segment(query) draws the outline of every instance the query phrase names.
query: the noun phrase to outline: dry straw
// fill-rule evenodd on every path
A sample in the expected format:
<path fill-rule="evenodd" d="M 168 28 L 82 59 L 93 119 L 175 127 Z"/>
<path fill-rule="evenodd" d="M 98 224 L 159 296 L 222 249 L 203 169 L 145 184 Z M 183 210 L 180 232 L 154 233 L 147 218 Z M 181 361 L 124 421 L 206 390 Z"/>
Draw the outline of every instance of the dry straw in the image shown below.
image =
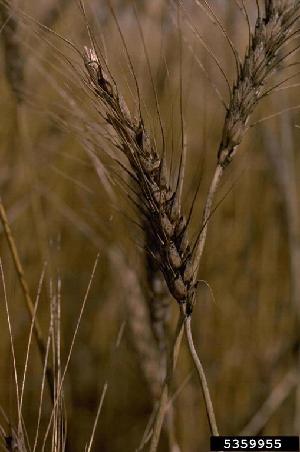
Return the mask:
<path fill-rule="evenodd" d="M 15 242 L 8 220 L 4 206 L 0 197 L 0 219 L 11 254 L 17 275 L 24 298 L 27 310 L 33 322 L 33 330 L 38 347 L 42 363 L 43 364 L 45 363 L 46 353 L 46 344 L 42 332 L 41 327 L 35 313 L 34 303 L 31 297 L 28 285 Z M 50 365 L 46 361 L 46 374 L 52 403 L 54 400 L 54 378 L 53 371 Z"/>

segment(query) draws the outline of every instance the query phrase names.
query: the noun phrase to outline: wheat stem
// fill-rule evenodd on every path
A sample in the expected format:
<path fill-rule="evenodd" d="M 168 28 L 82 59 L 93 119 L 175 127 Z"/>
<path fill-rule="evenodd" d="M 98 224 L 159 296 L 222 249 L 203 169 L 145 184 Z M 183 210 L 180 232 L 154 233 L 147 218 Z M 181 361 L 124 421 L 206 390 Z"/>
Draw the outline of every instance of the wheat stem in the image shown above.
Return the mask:
<path fill-rule="evenodd" d="M 180 347 L 182 340 L 184 329 L 184 317 L 181 312 L 180 314 L 177 325 L 173 344 L 169 358 L 168 363 L 167 374 L 164 383 L 160 398 L 157 412 L 153 428 L 153 432 L 149 452 L 155 452 L 158 446 L 160 435 L 168 403 L 169 394 L 170 390 L 170 386 L 173 376 L 179 354 Z"/>
<path fill-rule="evenodd" d="M 206 240 L 209 220 L 211 216 L 214 198 L 218 188 L 224 171 L 224 167 L 219 163 L 216 168 L 211 182 L 206 200 L 203 216 L 202 222 L 202 226 L 196 248 L 195 255 L 193 270 L 194 272 L 194 280 L 196 280 L 201 258 L 203 253 Z"/>
<path fill-rule="evenodd" d="M 205 406 L 209 423 L 211 434 L 217 436 L 219 435 L 216 419 L 212 401 L 204 369 L 196 350 L 193 339 L 191 328 L 191 318 L 192 317 L 188 316 L 185 321 L 185 333 L 187 340 L 190 353 L 194 364 L 197 371 L 201 386 L 205 403 Z"/>

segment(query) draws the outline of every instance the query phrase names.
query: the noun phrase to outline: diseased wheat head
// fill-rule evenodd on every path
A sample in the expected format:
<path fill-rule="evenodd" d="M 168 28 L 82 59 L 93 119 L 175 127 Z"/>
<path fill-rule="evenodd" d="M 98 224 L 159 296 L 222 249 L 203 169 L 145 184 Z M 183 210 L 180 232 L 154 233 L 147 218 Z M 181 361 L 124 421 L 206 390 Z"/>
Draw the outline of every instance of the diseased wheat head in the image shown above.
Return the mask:
<path fill-rule="evenodd" d="M 148 251 L 158 264 L 164 276 L 169 289 L 173 297 L 180 303 L 192 300 L 195 292 L 195 285 L 192 281 L 193 277 L 191 270 L 191 250 L 187 242 L 186 229 L 186 220 L 181 214 L 179 194 L 179 183 L 174 190 L 168 180 L 164 157 L 161 156 L 151 140 L 145 128 L 143 119 L 141 115 L 137 118 L 133 118 L 128 109 L 126 104 L 113 79 L 107 75 L 102 66 L 95 50 L 86 49 L 84 53 L 85 66 L 88 72 L 93 90 L 96 96 L 106 108 L 106 119 L 108 124 L 112 126 L 118 139 L 118 148 L 127 158 L 131 167 L 133 180 L 136 185 L 141 196 L 138 206 L 141 213 L 148 223 L 148 230 L 151 238 Z"/>

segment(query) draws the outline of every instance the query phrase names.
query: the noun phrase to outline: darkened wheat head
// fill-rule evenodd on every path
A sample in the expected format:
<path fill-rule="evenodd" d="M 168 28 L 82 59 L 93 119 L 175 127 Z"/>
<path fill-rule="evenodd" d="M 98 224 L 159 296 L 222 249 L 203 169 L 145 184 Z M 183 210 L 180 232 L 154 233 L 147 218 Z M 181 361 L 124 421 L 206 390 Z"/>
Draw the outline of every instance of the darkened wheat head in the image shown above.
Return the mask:
<path fill-rule="evenodd" d="M 150 238 L 148 251 L 156 262 L 163 273 L 169 289 L 173 297 L 179 302 L 183 302 L 193 297 L 195 286 L 192 281 L 193 277 L 191 270 L 191 252 L 187 242 L 186 231 L 186 220 L 181 214 L 176 190 L 173 190 L 168 182 L 165 162 L 154 146 L 150 139 L 141 116 L 137 119 L 132 118 L 124 100 L 118 91 L 116 84 L 105 72 L 95 51 L 93 50 L 85 49 L 84 60 L 94 92 L 97 97 L 106 108 L 106 122 L 112 126 L 118 139 L 118 148 L 127 158 L 133 172 L 133 178 L 141 196 L 138 206 L 142 214 L 147 221 Z"/>
<path fill-rule="evenodd" d="M 237 80 L 230 94 L 230 101 L 227 110 L 218 156 L 219 163 L 224 167 L 230 162 L 247 129 L 249 118 L 255 107 L 261 99 L 272 91 L 266 84 L 275 70 L 280 69 L 280 65 L 291 52 L 286 50 L 286 46 L 292 38 L 294 38 L 299 34 L 299 30 L 296 26 L 297 19 L 299 18 L 300 6 L 299 0 L 266 0 L 264 16 L 259 11 L 254 30 L 250 37 L 249 47 L 242 64 L 238 64 L 238 69 Z"/>

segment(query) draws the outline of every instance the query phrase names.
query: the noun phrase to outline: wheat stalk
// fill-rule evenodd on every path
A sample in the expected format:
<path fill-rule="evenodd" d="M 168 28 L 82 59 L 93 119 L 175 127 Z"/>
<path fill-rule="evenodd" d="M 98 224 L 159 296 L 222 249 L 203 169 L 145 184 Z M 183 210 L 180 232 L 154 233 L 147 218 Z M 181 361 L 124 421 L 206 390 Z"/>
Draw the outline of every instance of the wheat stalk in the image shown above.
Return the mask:
<path fill-rule="evenodd" d="M 169 364 L 165 384 L 162 393 L 154 430 L 153 441 L 158 441 L 168 398 L 168 389 L 177 359 L 186 316 L 191 314 L 196 288 L 196 280 L 192 263 L 192 252 L 188 243 L 186 230 L 187 222 L 181 212 L 181 199 L 183 172 L 180 172 L 176 189 L 172 189 L 167 180 L 167 174 L 164 161 L 150 141 L 141 116 L 136 120 L 132 119 L 130 112 L 114 81 L 105 73 L 95 49 L 86 49 L 83 57 L 93 90 L 96 96 L 106 108 L 106 119 L 108 124 L 113 127 L 119 141 L 118 148 L 127 158 L 134 173 L 132 177 L 141 194 L 142 199 L 138 205 L 142 215 L 148 223 L 148 229 L 150 237 L 148 252 L 158 265 L 164 276 L 170 292 L 181 307 L 181 313 Z M 210 425 L 215 425 L 215 417 L 212 413 Z"/>

